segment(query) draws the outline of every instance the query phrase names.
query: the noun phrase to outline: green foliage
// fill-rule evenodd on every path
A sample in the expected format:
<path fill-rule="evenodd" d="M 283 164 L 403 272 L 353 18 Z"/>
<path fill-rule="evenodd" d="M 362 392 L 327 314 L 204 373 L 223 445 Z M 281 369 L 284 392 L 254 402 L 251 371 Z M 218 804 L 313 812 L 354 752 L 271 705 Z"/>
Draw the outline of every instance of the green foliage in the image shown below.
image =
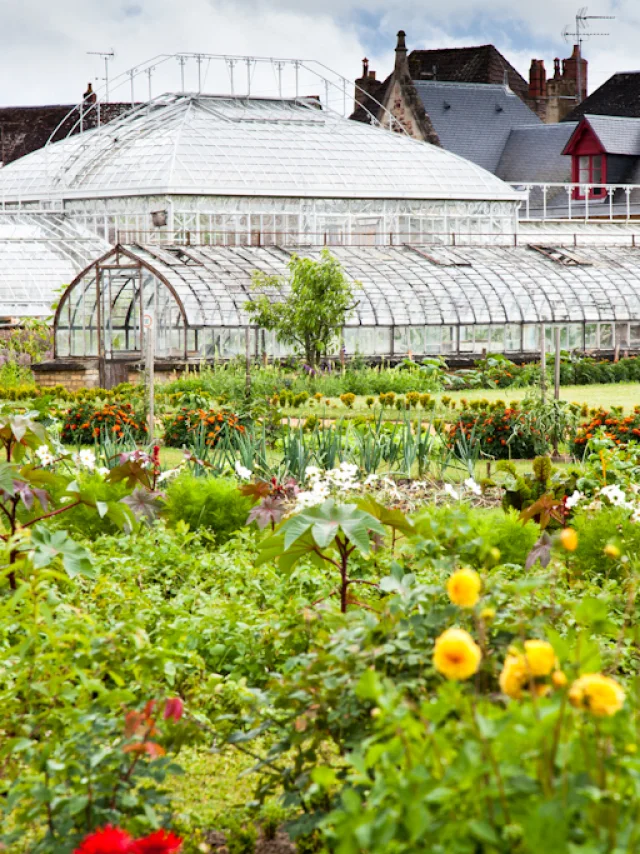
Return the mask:
<path fill-rule="evenodd" d="M 265 290 L 285 290 L 287 295 L 282 302 L 274 302 L 264 294 L 245 305 L 248 315 L 257 326 L 275 332 L 279 342 L 294 347 L 303 354 L 309 366 L 316 367 L 355 306 L 354 297 L 358 284 L 347 280 L 338 261 L 332 257 L 328 250 L 322 250 L 320 262 L 294 255 L 289 262 L 289 279 L 286 285 L 279 278 L 258 272 L 254 273 L 254 288 Z"/>
<path fill-rule="evenodd" d="M 217 543 L 221 544 L 227 541 L 233 533 L 245 525 L 253 502 L 238 491 L 236 480 L 212 477 L 197 477 L 192 474 L 184 472 L 171 482 L 166 492 L 166 516 L 173 525 L 184 521 L 192 531 L 206 529 L 214 534 Z"/>
<path fill-rule="evenodd" d="M 252 823 L 236 821 L 230 826 L 226 835 L 226 847 L 229 854 L 254 854 L 256 848 L 257 830 Z"/>

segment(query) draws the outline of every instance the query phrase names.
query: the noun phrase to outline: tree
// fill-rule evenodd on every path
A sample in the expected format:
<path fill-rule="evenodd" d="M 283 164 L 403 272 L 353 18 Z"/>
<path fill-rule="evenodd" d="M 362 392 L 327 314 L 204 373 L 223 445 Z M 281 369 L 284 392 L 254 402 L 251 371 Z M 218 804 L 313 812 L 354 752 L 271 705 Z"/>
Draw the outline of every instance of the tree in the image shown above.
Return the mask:
<path fill-rule="evenodd" d="M 292 255 L 288 265 L 289 272 L 288 279 L 255 271 L 252 279 L 255 289 L 264 291 L 276 289 L 287 294 L 281 301 L 274 301 L 263 292 L 255 300 L 245 304 L 245 308 L 252 322 L 264 330 L 275 331 L 278 342 L 293 346 L 302 353 L 310 366 L 317 367 L 321 355 L 326 354 L 332 341 L 357 303 L 354 298 L 354 293 L 361 283 L 348 280 L 339 263 L 327 250 L 323 250 L 319 261 Z"/>

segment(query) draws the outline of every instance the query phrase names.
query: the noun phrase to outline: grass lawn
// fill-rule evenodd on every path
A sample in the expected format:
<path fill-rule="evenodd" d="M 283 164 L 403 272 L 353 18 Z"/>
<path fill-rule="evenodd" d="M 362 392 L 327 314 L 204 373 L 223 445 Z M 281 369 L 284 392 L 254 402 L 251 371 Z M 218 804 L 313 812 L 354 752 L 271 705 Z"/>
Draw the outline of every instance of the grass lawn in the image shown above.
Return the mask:
<path fill-rule="evenodd" d="M 594 408 L 599 407 L 623 406 L 628 411 L 640 403 L 640 383 L 615 383 L 560 387 L 560 396 L 562 400 L 581 404 L 585 403 Z M 359 415 L 379 412 L 378 400 L 371 409 L 366 406 L 366 396 L 357 396 L 352 409 L 346 408 L 338 398 L 331 398 L 329 406 L 323 401 L 318 404 L 302 406 L 296 409 L 287 407 L 282 410 L 283 415 L 298 419 L 303 419 L 313 414 L 319 417 L 332 418 L 349 418 Z M 456 401 L 465 400 L 485 399 L 490 401 L 504 400 L 507 404 L 512 401 L 520 401 L 534 390 L 530 387 L 519 389 L 484 389 L 460 391 L 451 391 L 433 394 L 432 398 L 439 402 L 444 395 Z M 395 417 L 397 410 L 388 407 L 387 412 L 389 418 Z M 423 413 L 423 409 L 411 410 L 419 415 Z M 553 396 L 553 387 L 547 394 Z"/>

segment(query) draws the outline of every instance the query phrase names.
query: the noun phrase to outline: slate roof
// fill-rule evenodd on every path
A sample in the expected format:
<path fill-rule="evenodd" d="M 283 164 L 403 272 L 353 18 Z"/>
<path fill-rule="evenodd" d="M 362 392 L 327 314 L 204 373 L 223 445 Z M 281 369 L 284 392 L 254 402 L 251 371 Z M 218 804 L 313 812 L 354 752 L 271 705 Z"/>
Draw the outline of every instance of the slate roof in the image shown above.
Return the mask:
<path fill-rule="evenodd" d="M 541 123 L 512 129 L 503 151 L 496 173 L 503 180 L 511 182 L 541 182 L 562 183 L 571 182 L 571 157 L 561 154 L 578 125 L 578 121 L 569 123 L 545 124 Z"/>
<path fill-rule="evenodd" d="M 584 115 L 600 115 L 634 117 L 640 117 L 640 70 L 616 73 L 584 100 L 581 104 L 576 106 L 562 121 L 574 121 Z"/>
<path fill-rule="evenodd" d="M 543 125 L 540 119 L 524 104 L 520 98 L 504 85 L 496 85 L 415 80 L 414 84 L 442 144 L 445 149 L 468 159 L 493 173 L 497 170 L 506 143 L 514 127 L 525 125 Z"/>
<path fill-rule="evenodd" d="M 630 156 L 640 156 L 640 118 L 629 118 L 618 116 L 609 116 L 588 114 L 583 117 L 589 124 L 600 141 L 606 153 Z"/>
<path fill-rule="evenodd" d="M 435 80 L 442 81 L 493 84 L 501 85 L 504 81 L 504 72 L 507 71 L 509 87 L 522 99 L 528 99 L 528 83 L 519 73 L 493 45 L 488 45 L 427 50 L 413 50 L 408 57 L 410 73 L 413 80 L 423 80 L 432 76 L 435 66 Z"/>

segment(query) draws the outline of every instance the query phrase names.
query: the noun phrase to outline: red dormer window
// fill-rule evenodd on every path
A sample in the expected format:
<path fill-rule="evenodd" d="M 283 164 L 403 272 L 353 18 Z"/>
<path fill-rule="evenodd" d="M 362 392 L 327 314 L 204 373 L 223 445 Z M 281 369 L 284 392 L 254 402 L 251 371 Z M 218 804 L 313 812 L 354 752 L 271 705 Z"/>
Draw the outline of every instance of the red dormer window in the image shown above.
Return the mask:
<path fill-rule="evenodd" d="M 594 199 L 606 197 L 606 190 L 604 186 L 607 180 L 607 166 L 605 149 L 589 122 L 587 117 L 583 117 L 564 150 L 563 154 L 572 155 L 572 183 L 584 186 L 575 187 L 572 194 L 574 199 L 585 199 L 587 191 L 585 185 L 590 185 L 587 198 Z"/>

